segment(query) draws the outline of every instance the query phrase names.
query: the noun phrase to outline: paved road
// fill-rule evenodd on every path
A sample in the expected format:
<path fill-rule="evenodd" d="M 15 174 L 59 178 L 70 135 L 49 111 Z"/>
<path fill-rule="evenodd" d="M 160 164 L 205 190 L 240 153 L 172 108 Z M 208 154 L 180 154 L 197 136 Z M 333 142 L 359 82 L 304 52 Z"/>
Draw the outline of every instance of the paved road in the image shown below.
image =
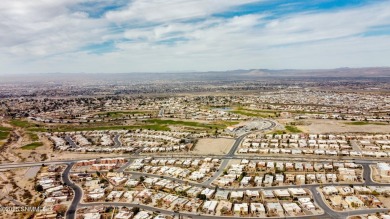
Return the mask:
<path fill-rule="evenodd" d="M 242 135 L 236 139 L 229 152 L 225 155 L 223 157 L 227 159 L 223 159 L 221 164 L 217 172 L 210 178 L 206 181 L 201 184 L 204 186 L 209 186 L 217 177 L 221 175 L 226 168 L 231 158 L 233 158 L 236 151 L 239 146 L 244 138 L 245 138 L 249 133 Z"/>
<path fill-rule="evenodd" d="M 350 142 L 353 149 L 354 150 L 360 152 L 362 152 L 361 148 L 359 146 L 356 141 L 357 140 L 351 140 Z"/>
<path fill-rule="evenodd" d="M 217 178 L 222 174 L 228 164 L 230 160 L 231 159 L 223 159 L 221 164 L 217 172 L 211 177 L 206 181 L 202 183 L 202 186 L 208 186 Z"/>
<path fill-rule="evenodd" d="M 310 189 L 315 188 L 319 186 L 319 184 L 306 184 L 302 185 L 286 185 L 282 186 L 262 187 L 250 187 L 228 188 L 220 188 L 227 191 L 236 191 L 257 190 L 272 190 L 276 189 L 299 188 L 303 188 Z M 147 173 L 138 172 L 132 171 L 124 171 L 125 173 L 129 173 L 136 176 L 147 176 L 154 177 L 163 178 L 182 183 L 187 183 L 191 185 L 200 187 L 204 186 L 210 188 L 215 188 L 215 186 L 209 184 L 204 182 L 203 183 L 191 182 L 186 180 L 180 179 L 173 177 L 162 175 Z M 377 183 L 370 181 L 365 181 L 367 182 L 355 183 L 344 183 L 340 182 L 330 183 L 324 183 L 321 185 L 326 186 L 332 186 L 330 185 L 339 186 L 348 186 L 352 184 L 353 185 L 365 185 L 369 186 L 374 185 L 378 186 L 378 183 Z M 363 166 L 364 170 L 364 175 L 366 175 L 370 176 L 371 172 L 371 170 L 368 166 Z M 386 184 L 380 184 L 380 186 L 390 186 L 390 182 Z"/>
<path fill-rule="evenodd" d="M 75 143 L 70 136 L 65 136 L 64 138 L 69 144 L 71 148 L 77 148 L 78 147 Z"/>
<path fill-rule="evenodd" d="M 365 185 L 370 186 L 374 186 L 379 184 L 375 182 L 374 182 L 371 177 L 372 176 L 371 171 L 370 164 L 366 163 L 362 163 L 359 165 L 362 165 L 364 169 L 363 174 L 363 178 L 365 181 Z M 383 185 L 387 185 L 385 184 L 380 184 Z"/>
<path fill-rule="evenodd" d="M 120 140 L 120 135 L 115 135 L 113 139 L 114 141 L 114 147 L 121 147 L 122 145 L 121 141 Z"/>
<path fill-rule="evenodd" d="M 390 209 L 370 209 L 341 212 L 333 211 L 325 202 L 322 196 L 316 189 L 318 185 L 295 185 L 291 186 L 272 187 L 260 188 L 249 188 L 223 189 L 225 190 L 244 191 L 248 189 L 255 190 L 266 189 L 281 189 L 294 187 L 298 187 L 305 188 L 310 190 L 312 194 L 314 202 L 321 208 L 324 210 L 324 214 L 320 215 L 300 217 L 301 218 L 322 218 L 343 219 L 349 216 L 353 215 L 366 214 L 380 212 L 386 212 Z M 132 207 L 136 206 L 141 207 L 147 210 L 154 211 L 159 211 L 165 214 L 171 214 L 173 212 L 162 209 L 158 209 L 153 207 L 147 206 L 142 206 L 137 204 L 119 203 L 104 203 L 104 205 L 109 206 L 125 206 Z M 362 165 L 364 169 L 364 177 L 367 181 L 364 183 L 356 183 L 356 185 L 378 185 L 377 183 L 373 182 L 369 176 L 371 175 L 371 170 L 368 163 L 363 163 Z M 188 213 L 182 213 L 181 216 L 190 216 L 193 218 L 211 218 L 210 215 L 196 215 Z M 137 172 L 128 172 L 134 175 L 147 175 L 151 176 L 160 177 L 159 175 L 139 173 Z M 92 203 L 88 204 L 80 204 L 79 207 L 94 206 L 101 205 L 101 203 Z M 165 178 L 177 181 L 183 183 L 188 181 L 177 179 L 172 177 L 162 176 Z M 348 186 L 350 183 L 330 183 L 326 185 L 344 185 Z M 197 186 L 203 186 L 204 184 L 200 183 L 188 182 L 190 185 Z M 218 219 L 227 218 L 223 217 L 213 216 L 212 218 Z M 381 186 L 390 186 L 390 184 L 381 184 Z M 225 159 L 224 161 L 229 161 L 229 159 Z M 214 188 L 213 186 L 209 186 L 207 187 Z"/>
<path fill-rule="evenodd" d="M 201 184 L 204 186 L 209 186 L 215 179 L 221 175 L 226 168 L 230 160 L 230 159 L 234 157 L 237 150 L 244 138 L 248 135 L 252 133 L 253 132 L 249 132 L 247 133 L 242 135 L 236 139 L 230 150 L 227 154 L 222 157 L 226 159 L 223 159 L 221 164 L 217 172 L 208 180 Z M 262 131 L 271 129 L 276 126 L 276 123 L 270 120 L 267 120 L 265 121 L 269 123 L 269 126 L 268 126 L 256 131 Z"/>
<path fill-rule="evenodd" d="M 101 203 L 96 203 L 80 204 L 79 207 L 86 207 L 101 206 L 122 207 L 120 206 L 131 207 L 139 207 L 146 210 L 151 211 L 158 211 L 162 213 L 162 214 L 179 216 L 177 215 L 184 216 L 199 219 L 210 219 L 208 218 L 217 219 L 227 219 L 231 218 L 236 219 L 244 219 L 265 218 L 270 218 L 268 217 L 236 217 L 216 216 L 204 215 L 200 214 L 186 213 L 175 213 L 171 211 L 165 210 L 167 209 L 162 209 L 149 206 L 146 206 L 134 203 L 109 203 L 103 202 Z M 317 215 L 313 216 L 301 216 L 298 218 L 313 219 L 328 219 L 330 218 L 326 215 Z"/>
<path fill-rule="evenodd" d="M 242 159 L 255 160 L 263 159 L 261 160 L 277 160 L 284 161 L 282 160 L 300 162 L 310 161 L 323 162 L 324 158 L 314 158 L 308 159 L 307 155 L 302 156 L 286 157 L 280 157 L 280 155 L 271 156 L 267 155 L 268 156 L 255 155 L 257 156 L 250 155 L 246 155 L 242 154 L 238 155 L 237 154 L 233 156 L 221 155 L 193 155 L 189 156 L 183 155 L 166 155 L 152 156 L 155 158 L 200 158 L 200 159 L 208 157 L 222 159 L 234 159 L 238 160 Z M 38 162 L 14 163 L 4 163 L 0 164 L 0 169 L 8 169 L 13 168 L 26 167 L 39 166 L 43 164 L 47 165 L 58 164 L 67 164 L 72 162 L 76 162 L 81 160 L 85 160 L 86 158 L 81 159 L 79 158 L 77 159 L 57 160 Z M 347 158 L 347 157 L 340 159 L 337 157 L 327 157 L 327 162 L 334 161 L 348 161 L 357 163 L 362 164 L 375 164 L 378 162 L 385 162 L 387 158 L 383 159 L 379 159 Z M 150 157 L 151 155 L 116 155 L 117 156 L 104 157 L 106 158 L 125 157 L 129 159 L 136 159 L 144 157 Z M 98 155 L 94 158 L 87 158 L 90 159 L 94 159 L 99 158 Z"/>
<path fill-rule="evenodd" d="M 229 158 L 234 156 L 243 139 L 248 135 L 254 132 L 249 132 L 247 133 L 246 133 L 237 138 L 232 147 L 225 157 Z M 255 132 L 269 130 L 276 126 L 276 123 L 270 120 L 265 120 L 265 122 L 269 123 L 269 126 L 263 128 L 255 131 Z"/>
<path fill-rule="evenodd" d="M 82 197 L 82 189 L 69 180 L 69 172 L 74 163 L 70 163 L 66 169 L 63 174 L 63 179 L 66 184 L 73 188 L 75 195 L 70 207 L 67 212 L 66 217 L 68 219 L 75 219 L 75 211 L 77 210 L 77 206 L 80 201 Z M 209 186 L 212 181 L 216 178 L 223 172 L 227 165 L 230 159 L 224 159 L 221 164 L 219 170 L 207 181 L 200 184 L 193 183 L 189 182 L 190 184 L 194 184 L 204 186 Z M 250 133 L 246 133 L 238 138 L 236 140 L 228 154 L 224 156 L 228 158 L 233 157 L 242 140 Z M 272 128 L 276 125 L 273 121 L 268 121 L 271 125 L 262 129 L 263 130 L 267 130 Z M 114 136 L 115 145 L 120 144 L 119 139 L 119 135 Z M 185 182 L 183 180 L 175 179 L 177 178 L 169 177 L 165 176 L 165 178 L 177 181 Z M 154 175 L 152 174 L 147 174 L 143 173 L 131 172 L 132 174 L 149 175 Z M 75 143 L 67 136 L 70 141 L 66 140 L 70 143 L 68 144 Z M 153 207 L 145 206 L 142 208 L 149 209 L 147 208 L 154 209 Z M 117 203 L 109 203 L 109 205 L 113 206 Z M 164 210 L 168 215 L 172 212 Z M 127 167 L 124 167 L 120 170 L 122 171 Z M 81 203 L 80 206 L 84 206 Z M 161 209 L 160 212 L 164 212 Z M 203 216 L 207 218 L 209 216 Z M 126 164 L 129 165 L 130 163 Z"/>
<path fill-rule="evenodd" d="M 76 213 L 77 207 L 80 202 L 81 198 L 82 200 L 83 193 L 82 189 L 70 180 L 69 175 L 69 173 L 74 164 L 75 163 L 70 163 L 64 171 L 62 175 L 62 179 L 65 184 L 73 189 L 74 193 L 74 196 L 70 206 L 69 207 L 66 213 L 66 218 L 69 219 L 74 219 L 76 215 Z"/>
<path fill-rule="evenodd" d="M 338 219 L 342 219 L 346 218 L 351 215 L 369 214 L 371 213 L 382 212 L 386 212 L 390 209 L 368 209 L 362 210 L 346 211 L 342 212 L 334 211 L 326 204 L 324 199 L 321 194 L 317 191 L 318 186 L 304 186 L 307 188 L 312 192 L 313 198 L 316 204 L 325 211 L 326 214 L 331 218 Z M 370 169 L 368 164 L 362 164 L 363 168 L 363 175 L 366 180 L 364 183 L 359 183 L 360 185 L 371 186 L 379 186 L 377 183 L 373 182 L 369 176 L 371 175 L 371 169 Z M 337 186 L 342 185 L 348 186 L 348 183 L 334 183 L 333 185 Z M 380 186 L 390 186 L 390 184 L 381 184 Z M 357 185 L 359 184 L 355 184 L 353 185 Z"/>
<path fill-rule="evenodd" d="M 75 213 L 78 207 L 83 207 L 103 205 L 108 206 L 117 206 L 140 207 L 147 210 L 154 211 L 159 211 L 165 214 L 172 215 L 173 212 L 164 209 L 160 209 L 148 206 L 143 206 L 133 203 L 92 203 L 84 204 L 80 203 L 83 195 L 82 189 L 72 182 L 69 178 L 69 173 L 74 163 L 79 160 L 84 160 L 82 159 L 76 159 L 72 160 L 54 161 L 32 163 L 24 163 L 14 164 L 16 163 L 1 164 L 0 169 L 4 169 L 35 166 L 45 164 L 68 164 L 62 175 L 63 182 L 74 190 L 74 197 L 70 206 L 66 214 L 67 219 L 75 219 Z M 299 187 L 308 189 L 312 192 L 313 198 L 315 203 L 324 210 L 324 214 L 320 215 L 299 217 L 302 218 L 332 218 L 337 219 L 346 218 L 347 216 L 354 215 L 388 211 L 388 209 L 376 209 L 360 210 L 344 212 L 338 212 L 334 211 L 327 206 L 322 197 L 317 191 L 316 189 L 319 185 L 302 185 L 298 186 L 294 185 L 293 186 L 289 186 L 258 188 L 247 188 L 225 189 L 226 190 L 243 191 L 248 189 L 252 190 L 284 188 Z M 261 156 L 253 156 L 237 155 L 235 154 L 241 142 L 248 133 L 247 133 L 237 138 L 228 154 L 216 156 L 193 156 L 185 156 L 181 155 L 181 158 L 210 157 L 222 159 L 221 165 L 218 171 L 208 180 L 202 183 L 189 182 L 171 177 L 163 176 L 163 178 L 174 180 L 178 182 L 186 182 L 195 186 L 206 186 L 212 188 L 211 182 L 221 175 L 231 159 L 259 159 Z M 357 184 L 363 185 L 390 186 L 390 184 L 380 184 L 376 183 L 371 180 L 371 170 L 369 167 L 370 164 L 374 164 L 378 161 L 383 161 L 383 159 L 370 159 L 370 160 L 358 158 L 359 159 L 343 158 L 343 160 L 351 160 L 362 165 L 364 169 L 363 176 L 366 182 Z M 193 218 L 199 218 L 203 219 L 212 217 L 209 215 L 198 215 L 187 213 L 180 213 L 184 216 L 190 216 Z M 128 172 L 136 176 L 147 175 L 160 177 L 160 175 L 149 174 L 134 172 Z M 78 147 L 69 136 L 64 137 L 72 147 Z M 262 129 L 263 130 L 267 130 L 277 126 L 273 121 L 267 120 L 270 122 L 270 126 Z M 299 156 L 292 159 L 304 161 L 308 160 L 307 156 Z M 271 156 L 265 156 L 260 159 L 283 159 L 283 158 Z M 114 139 L 116 145 L 120 144 L 119 136 L 115 136 Z M 122 171 L 132 162 L 130 155 L 130 161 L 119 170 Z M 213 216 L 212 218 L 219 219 L 226 219 L 226 217 Z M 155 156 L 155 158 L 166 158 L 171 156 Z M 333 185 L 350 185 L 346 184 L 334 183 Z M 140 158 L 137 154 L 134 158 Z M 293 158 L 284 158 L 285 159 L 290 160 Z M 246 217 L 237 217 L 241 219 Z M 232 219 L 236 217 L 228 217 Z"/>
<path fill-rule="evenodd" d="M 0 169 L 4 169 L 17 168 L 24 167 L 41 166 L 42 164 L 46 165 L 59 164 L 66 164 L 83 160 L 87 160 L 85 158 L 83 159 L 77 158 L 79 159 L 72 159 L 48 161 L 37 162 L 15 163 L 6 163 L 0 164 Z M 223 159 L 227 156 L 225 155 L 216 155 L 212 156 L 208 155 L 193 155 L 189 156 L 183 155 L 174 156 L 170 155 L 165 155 L 167 156 L 152 156 L 155 158 L 194 158 L 203 159 L 207 157 L 222 159 Z M 234 157 L 228 157 L 228 159 L 235 159 L 239 160 L 241 159 L 256 160 L 260 159 L 259 157 L 249 156 L 239 156 L 235 155 Z M 116 155 L 118 156 L 106 157 L 105 158 L 125 157 L 128 159 L 138 159 L 144 157 L 150 157 L 150 155 L 129 156 L 121 155 Z M 261 157 L 261 159 L 275 159 L 275 157 Z M 94 158 L 87 158 L 87 159 L 98 159 L 99 157 L 98 156 Z M 298 159 L 295 161 L 306 161 L 305 159 L 299 160 Z M 278 160 L 283 160 L 283 158 L 278 158 Z M 376 163 L 374 161 L 370 163 Z"/>
<path fill-rule="evenodd" d="M 311 187 L 310 190 L 313 194 L 313 198 L 319 207 L 320 207 L 324 210 L 325 214 L 329 217 L 333 219 L 343 219 L 348 217 L 349 216 L 355 215 L 368 214 L 380 212 L 388 212 L 389 210 L 388 208 L 374 209 L 355 210 L 351 211 L 334 211 L 325 203 L 323 198 L 321 194 L 319 194 L 315 187 Z"/>
<path fill-rule="evenodd" d="M 135 159 L 130 159 L 126 162 L 128 163 L 126 163 L 120 167 L 117 171 L 118 172 L 123 172 L 134 160 Z"/>
<path fill-rule="evenodd" d="M 227 158 L 233 157 L 234 156 L 236 152 L 238 147 L 240 146 L 242 141 L 245 137 L 254 132 L 250 132 L 246 133 L 237 138 L 229 152 L 224 156 Z M 276 125 L 277 124 L 273 121 L 269 120 L 265 120 L 265 122 L 269 123 L 269 126 L 263 128 L 255 131 L 255 132 L 269 130 L 275 127 Z"/>
<path fill-rule="evenodd" d="M 146 176 L 153 177 L 162 178 L 170 180 L 181 183 L 186 184 L 184 183 L 194 186 L 202 187 L 203 186 L 211 188 L 214 188 L 211 186 L 206 186 L 202 183 L 198 183 L 181 179 L 176 178 L 174 177 L 158 175 L 157 174 L 145 173 L 129 171 L 125 171 L 125 173 L 129 173 L 136 178 L 139 178 L 141 176 Z"/>
<path fill-rule="evenodd" d="M 163 117 L 164 115 L 164 110 L 165 109 L 161 108 L 158 114 L 158 117 Z"/>
<path fill-rule="evenodd" d="M 247 133 L 242 135 L 236 139 L 233 145 L 229 151 L 225 156 L 226 157 L 232 157 L 236 154 L 235 153 L 240 145 L 242 141 L 246 136 L 250 134 L 251 133 Z"/>
<path fill-rule="evenodd" d="M 336 212 L 329 208 L 327 204 L 324 201 L 321 195 L 322 194 L 319 194 L 315 187 L 311 187 L 309 188 L 313 196 L 313 199 L 316 204 L 322 209 L 324 210 L 324 214 L 328 216 L 330 218 L 336 219 L 340 218 L 344 218 L 344 217 L 340 215 Z"/>

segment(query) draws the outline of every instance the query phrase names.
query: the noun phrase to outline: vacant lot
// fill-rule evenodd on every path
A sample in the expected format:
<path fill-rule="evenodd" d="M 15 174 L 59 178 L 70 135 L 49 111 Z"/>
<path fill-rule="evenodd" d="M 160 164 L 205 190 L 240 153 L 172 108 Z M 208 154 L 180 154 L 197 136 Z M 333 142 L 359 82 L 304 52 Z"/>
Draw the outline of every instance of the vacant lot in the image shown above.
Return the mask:
<path fill-rule="evenodd" d="M 9 132 L 0 131 L 0 140 L 4 140 L 8 138 L 9 134 Z"/>
<path fill-rule="evenodd" d="M 155 114 L 158 112 L 156 111 L 138 111 L 133 110 L 129 111 L 115 111 L 100 113 L 97 115 L 104 115 L 109 117 L 116 118 L 124 117 L 128 115 L 140 115 L 140 114 L 144 115 Z"/>
<path fill-rule="evenodd" d="M 257 110 L 242 108 L 239 107 L 234 110 L 228 111 L 235 114 L 238 114 L 252 117 L 256 117 L 265 118 L 274 117 L 276 116 L 276 112 L 275 111 L 261 110 Z"/>
<path fill-rule="evenodd" d="M 37 148 L 38 147 L 44 146 L 43 145 L 43 143 L 41 142 L 35 142 L 31 143 L 21 147 L 22 149 L 27 150 L 33 150 Z"/>
<path fill-rule="evenodd" d="M 184 126 L 201 128 L 210 129 L 223 129 L 230 125 L 235 124 L 237 124 L 237 122 L 230 122 L 210 123 L 204 123 L 195 121 L 179 120 L 175 120 L 157 119 L 151 119 L 144 121 L 147 123 L 149 123 L 161 125 L 171 125 Z"/>
<path fill-rule="evenodd" d="M 387 198 L 383 196 L 377 196 L 378 198 L 383 204 L 386 208 L 389 208 L 390 206 L 390 198 Z"/>
<path fill-rule="evenodd" d="M 287 131 L 287 132 L 294 133 L 301 133 L 302 131 L 298 128 L 295 126 L 290 125 L 286 125 L 285 127 Z"/>
<path fill-rule="evenodd" d="M 380 183 L 389 183 L 390 181 L 390 177 L 382 177 L 379 173 L 377 168 L 376 165 L 371 165 L 372 175 L 371 173 L 373 181 Z"/>
<path fill-rule="evenodd" d="M 12 129 L 0 126 L 0 140 L 4 140 L 7 139 L 10 133 L 10 132 Z"/>
<path fill-rule="evenodd" d="M 305 125 L 301 125 L 297 126 L 298 128 L 304 132 L 309 133 L 347 133 L 357 132 L 361 133 L 365 132 L 374 133 L 386 133 L 390 132 L 390 125 L 365 124 L 365 125 L 346 124 L 346 122 L 345 121 L 335 120 L 301 120 L 309 124 Z"/>
<path fill-rule="evenodd" d="M 35 178 L 38 172 L 41 168 L 41 166 L 33 166 L 35 167 L 30 167 L 26 172 L 24 176 L 24 180 L 29 180 L 27 179 Z"/>
<path fill-rule="evenodd" d="M 234 139 L 216 138 L 205 138 L 203 139 L 199 139 L 199 140 L 194 149 L 191 153 L 196 154 L 211 154 L 220 155 L 228 153 L 232 146 L 235 141 Z"/>

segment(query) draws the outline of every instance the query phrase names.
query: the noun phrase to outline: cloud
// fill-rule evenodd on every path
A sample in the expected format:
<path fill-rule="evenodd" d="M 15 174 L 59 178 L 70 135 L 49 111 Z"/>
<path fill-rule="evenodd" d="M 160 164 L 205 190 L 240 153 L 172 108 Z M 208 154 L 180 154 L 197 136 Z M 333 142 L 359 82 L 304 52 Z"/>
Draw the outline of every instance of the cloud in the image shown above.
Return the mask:
<path fill-rule="evenodd" d="M 111 11 L 106 14 L 106 18 L 111 21 L 118 23 L 132 21 L 145 21 L 158 23 L 171 21 L 201 18 L 209 16 L 219 12 L 222 12 L 236 6 L 242 5 L 255 2 L 259 2 L 259 0 L 237 0 L 233 1 L 229 0 L 171 0 L 167 1 L 163 0 L 150 0 L 146 1 L 142 0 L 135 0 L 130 2 L 128 6 L 125 9 L 116 11 Z"/>
<path fill-rule="evenodd" d="M 388 65 L 388 61 L 383 58 L 390 55 L 389 33 L 385 31 L 390 27 L 390 2 L 360 5 L 355 7 L 327 10 L 303 10 L 292 13 L 274 15 L 273 10 L 260 10 L 255 13 L 230 13 L 240 11 L 241 6 L 254 3 L 260 4 L 264 1 L 246 0 L 233 1 L 211 0 L 135 0 L 128 3 L 120 2 L 112 10 L 107 2 L 100 0 L 95 4 L 90 1 L 80 0 L 37 1 L 33 3 L 25 3 L 21 0 L 5 0 L 0 2 L 0 29 L 5 30 L 0 33 L 0 72 L 125 72 L 206 70 L 219 70 L 245 68 L 321 68 L 347 66 L 354 67 L 365 66 Z M 381 29 L 380 34 L 374 34 L 373 29 Z M 217 15 L 226 11 L 228 15 L 221 16 Z M 85 3 L 92 4 L 87 11 Z"/>
<path fill-rule="evenodd" d="M 25 56 L 29 55 L 36 56 L 43 56 L 74 51 L 88 43 L 101 41 L 101 37 L 107 34 L 106 23 L 102 20 L 90 19 L 87 13 L 79 11 L 71 11 L 67 8 L 80 2 L 76 0 L 54 1 L 39 0 L 31 2 L 27 2 L 19 0 L 5 0 L 0 2 L 0 13 L 3 17 L 0 20 L 0 49 L 11 56 Z"/>

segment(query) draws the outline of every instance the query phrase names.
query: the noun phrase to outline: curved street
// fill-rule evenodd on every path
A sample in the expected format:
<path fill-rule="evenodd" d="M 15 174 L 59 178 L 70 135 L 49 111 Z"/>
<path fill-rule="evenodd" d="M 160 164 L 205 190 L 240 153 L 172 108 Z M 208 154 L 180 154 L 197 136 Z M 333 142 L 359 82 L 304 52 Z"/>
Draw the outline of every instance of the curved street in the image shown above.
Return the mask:
<path fill-rule="evenodd" d="M 70 180 L 69 175 L 70 171 L 77 159 L 73 160 L 53 161 L 34 163 L 21 163 L 17 164 L 13 163 L 0 165 L 0 169 L 35 166 L 45 164 L 68 164 L 62 175 L 62 179 L 65 184 L 73 189 L 74 193 L 74 197 L 66 213 L 66 219 L 72 219 L 76 218 L 76 213 L 77 209 L 83 207 L 104 205 L 105 206 L 117 206 L 138 207 L 152 211 L 159 211 L 162 213 L 170 215 L 175 214 L 179 214 L 170 211 L 149 206 L 132 203 L 81 203 L 83 195 L 83 192 L 81 188 Z M 388 211 L 390 209 L 369 209 L 350 211 L 340 212 L 332 210 L 325 202 L 321 194 L 317 190 L 319 185 L 308 184 L 310 185 L 295 185 L 281 186 L 265 187 L 243 188 L 219 188 L 224 190 L 233 191 L 258 190 L 284 189 L 289 188 L 305 188 L 311 191 L 314 202 L 325 212 L 321 215 L 313 215 L 298 218 L 326 218 L 343 219 L 351 215 L 365 214 Z M 244 138 L 252 132 L 247 132 L 237 138 L 229 151 L 226 155 L 212 156 L 216 158 L 223 159 L 219 168 L 210 178 L 205 181 L 200 183 L 179 179 L 172 177 L 153 174 L 130 171 L 125 171 L 125 168 L 130 164 L 133 159 L 131 157 L 127 164 L 120 168 L 120 172 L 129 173 L 134 176 L 147 176 L 160 177 L 187 184 L 202 187 L 214 188 L 216 187 L 210 184 L 223 173 L 230 160 L 235 159 L 265 159 L 268 157 L 253 157 L 240 155 L 236 155 L 237 150 Z M 375 159 L 360 159 L 351 159 L 356 163 L 362 165 L 364 182 L 360 183 L 353 183 L 353 185 L 380 186 L 390 186 L 390 183 L 384 184 L 373 182 L 371 178 L 371 170 L 370 165 L 376 163 Z M 203 219 L 207 218 L 226 219 L 225 217 L 186 213 L 180 213 L 180 215 Z M 276 126 L 276 123 L 270 120 L 265 120 L 270 124 L 268 126 L 256 131 L 262 131 L 269 130 Z M 327 183 L 326 185 L 334 185 L 336 186 L 343 185 L 349 186 L 352 183 Z M 120 146 L 119 134 L 114 137 L 115 146 Z M 72 146 L 76 147 L 70 138 L 65 138 Z M 228 217 L 233 219 L 244 218 L 254 218 L 252 217 Z M 294 159 L 308 160 L 303 156 Z M 205 156 L 190 156 L 193 157 L 207 157 Z M 270 159 L 279 158 L 271 156 Z M 168 156 L 160 156 L 165 158 Z"/>
<path fill-rule="evenodd" d="M 70 206 L 69 207 L 66 213 L 66 218 L 74 219 L 76 215 L 77 207 L 81 200 L 83 195 L 83 192 L 81 188 L 73 182 L 71 181 L 69 177 L 69 173 L 74 164 L 75 163 L 70 163 L 66 168 L 63 173 L 62 175 L 62 179 L 65 184 L 73 189 L 74 193 L 74 196 Z"/>
<path fill-rule="evenodd" d="M 114 147 L 121 147 L 122 145 L 121 141 L 120 140 L 120 135 L 116 134 L 118 135 L 115 135 L 113 139 L 114 141 Z"/>
<path fill-rule="evenodd" d="M 298 218 L 324 218 L 343 219 L 351 215 L 367 214 L 379 212 L 386 212 L 390 210 L 386 208 L 380 209 L 371 209 L 357 210 L 344 212 L 340 212 L 332 210 L 324 201 L 323 197 L 316 189 L 320 186 L 317 184 L 315 185 L 299 185 L 279 186 L 267 187 L 245 188 L 225 188 L 222 190 L 235 191 L 258 190 L 288 189 L 286 188 L 305 188 L 310 190 L 315 203 L 324 210 L 324 213 L 320 215 L 311 215 Z M 154 211 L 159 211 L 165 214 L 171 215 L 174 212 L 166 210 L 144 205 L 137 204 L 123 203 L 80 203 L 77 207 L 100 206 L 98 205 L 113 206 L 142 207 L 147 210 Z M 187 183 L 194 186 L 205 186 L 210 188 L 214 188 L 216 187 L 205 183 L 200 183 L 190 182 L 172 177 L 162 176 L 162 178 L 173 180 L 178 182 Z M 213 216 L 207 215 L 200 215 L 188 213 L 179 213 L 183 216 L 190 216 L 193 218 L 205 219 L 204 218 L 226 219 L 226 217 Z M 151 174 L 136 172 L 127 172 L 133 175 L 139 176 L 146 175 L 146 176 L 161 177 L 160 175 Z M 351 183 L 327 183 L 326 185 L 331 185 L 338 186 L 343 185 L 347 186 Z M 384 186 L 390 186 L 390 184 L 380 184 L 373 182 L 369 182 L 369 185 Z M 365 175 L 367 174 L 370 175 L 371 173 L 370 168 L 363 166 Z M 231 218 L 244 218 L 253 219 L 253 217 L 228 217 Z M 366 185 L 366 183 L 354 183 L 354 185 Z M 72 218 L 71 216 L 66 218 Z"/>

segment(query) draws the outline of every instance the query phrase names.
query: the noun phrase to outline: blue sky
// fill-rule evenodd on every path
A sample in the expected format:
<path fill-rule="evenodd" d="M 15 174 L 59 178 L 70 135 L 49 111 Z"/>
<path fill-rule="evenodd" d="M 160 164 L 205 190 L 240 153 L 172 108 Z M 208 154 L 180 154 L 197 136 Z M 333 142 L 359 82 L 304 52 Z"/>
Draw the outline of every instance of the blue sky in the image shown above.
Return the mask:
<path fill-rule="evenodd" d="M 285 1 L 279 0 L 105 0 L 37 0 L 28 2 L 21 0 L 1 0 L 0 8 L 0 73 L 69 72 L 73 73 L 82 72 L 176 72 L 266 68 L 273 69 L 293 68 L 298 69 L 322 68 L 389 66 L 390 48 L 390 1 L 338 0 Z"/>

